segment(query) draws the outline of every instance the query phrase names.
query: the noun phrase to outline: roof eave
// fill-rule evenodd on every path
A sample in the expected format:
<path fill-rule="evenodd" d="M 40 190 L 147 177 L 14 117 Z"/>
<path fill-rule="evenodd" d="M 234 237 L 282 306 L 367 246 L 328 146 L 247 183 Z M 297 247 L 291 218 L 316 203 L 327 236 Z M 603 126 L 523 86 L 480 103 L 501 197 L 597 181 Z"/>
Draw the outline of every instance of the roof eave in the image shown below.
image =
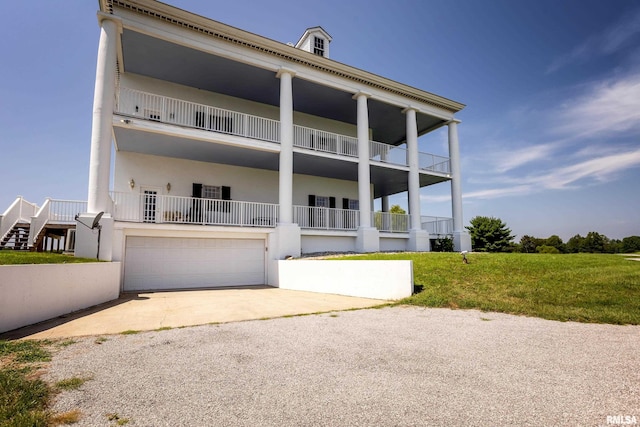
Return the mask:
<path fill-rule="evenodd" d="M 455 113 L 463 109 L 466 105 L 432 93 L 406 85 L 384 77 L 338 62 L 256 34 L 171 6 L 156 0 L 99 0 L 101 11 L 108 13 L 113 13 L 113 7 L 120 7 L 163 20 L 169 23 L 196 31 L 251 49 L 276 56 L 294 63 L 306 66 L 351 80 L 367 86 L 387 91 Z"/>

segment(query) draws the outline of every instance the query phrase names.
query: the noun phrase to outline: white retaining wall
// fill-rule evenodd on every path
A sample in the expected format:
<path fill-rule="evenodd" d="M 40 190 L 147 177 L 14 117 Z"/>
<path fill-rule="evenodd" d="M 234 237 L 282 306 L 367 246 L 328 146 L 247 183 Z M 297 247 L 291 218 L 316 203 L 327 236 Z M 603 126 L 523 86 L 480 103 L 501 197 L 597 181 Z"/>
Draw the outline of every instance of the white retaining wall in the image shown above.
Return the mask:
<path fill-rule="evenodd" d="M 5 332 L 116 299 L 119 297 L 121 263 L 117 262 L 103 263 L 59 264 L 19 265 L 0 266 L 0 332 Z"/>
<path fill-rule="evenodd" d="M 412 261 L 408 260 L 388 261 L 364 260 L 285 260 L 278 262 L 279 287 L 284 289 L 299 290 L 387 300 L 395 300 L 410 296 L 413 291 L 413 278 Z"/>

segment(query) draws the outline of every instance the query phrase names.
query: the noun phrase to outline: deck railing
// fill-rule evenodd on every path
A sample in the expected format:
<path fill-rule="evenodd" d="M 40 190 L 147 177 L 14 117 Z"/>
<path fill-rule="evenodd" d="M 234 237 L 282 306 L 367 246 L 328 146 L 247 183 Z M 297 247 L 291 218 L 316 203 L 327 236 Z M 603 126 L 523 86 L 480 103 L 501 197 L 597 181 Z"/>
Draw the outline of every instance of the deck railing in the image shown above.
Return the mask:
<path fill-rule="evenodd" d="M 372 212 L 373 225 L 380 231 L 385 232 L 390 232 L 405 233 L 409 231 L 410 220 L 408 215 L 404 214 L 399 214 L 384 212 Z"/>
<path fill-rule="evenodd" d="M 408 166 L 407 157 L 407 150 L 402 147 L 390 145 L 374 141 L 370 141 L 370 159 L 376 161 L 403 166 Z"/>
<path fill-rule="evenodd" d="M 144 92 L 127 88 L 120 88 L 116 109 L 117 113 L 130 116 L 143 118 L 149 120 L 246 137 L 276 143 L 280 143 L 280 125 L 278 121 L 219 108 L 178 99 Z"/>
<path fill-rule="evenodd" d="M 187 197 L 151 194 L 123 193 L 113 192 L 111 196 L 114 202 L 114 218 L 119 221 L 123 221 L 147 223 L 166 223 L 204 225 L 223 225 L 247 227 L 275 227 L 278 220 L 278 205 L 274 204 L 251 202 Z"/>
<path fill-rule="evenodd" d="M 0 241 L 10 232 L 17 223 L 22 222 L 28 223 L 33 215 L 37 212 L 38 208 L 36 204 L 27 201 L 19 195 L 14 202 L 10 206 L 0 217 Z"/>
<path fill-rule="evenodd" d="M 342 155 L 352 157 L 358 157 L 357 138 L 300 126 L 294 124 L 294 146 L 328 153 Z"/>
<path fill-rule="evenodd" d="M 31 224 L 29 232 L 28 245 L 33 246 L 37 238 L 48 223 L 63 224 L 75 224 L 75 219 L 76 215 L 87 211 L 87 202 L 74 200 L 46 199 L 44 204 L 30 220 Z"/>
<path fill-rule="evenodd" d="M 419 152 L 419 168 L 423 170 L 445 174 L 451 174 L 451 168 L 450 159 L 446 157 L 439 156 L 427 153 Z"/>
<path fill-rule="evenodd" d="M 294 222 L 298 224 L 300 228 L 311 229 L 336 230 L 356 230 L 359 225 L 359 210 L 338 209 L 321 207 L 294 206 Z"/>
<path fill-rule="evenodd" d="M 280 144 L 280 125 L 279 121 L 192 102 L 122 87 L 117 94 L 116 113 L 148 120 L 245 137 Z M 296 147 L 354 158 L 358 157 L 358 138 L 301 126 L 294 124 L 294 146 Z M 370 141 L 370 160 L 408 167 L 406 148 L 374 141 Z M 420 169 L 445 174 L 450 174 L 450 162 L 449 158 L 421 152 L 418 161 Z"/>
<path fill-rule="evenodd" d="M 426 230 L 431 235 L 453 235 L 453 219 L 445 217 L 423 216 L 422 215 L 421 220 L 422 229 Z"/>
<path fill-rule="evenodd" d="M 384 212 L 374 212 L 372 215 L 374 225 L 379 231 L 388 232 L 407 233 L 410 228 L 410 216 L 405 214 L 396 214 Z M 421 216 L 421 228 L 426 231 L 431 235 L 451 235 L 453 232 L 453 222 L 452 218 L 428 216 Z"/>

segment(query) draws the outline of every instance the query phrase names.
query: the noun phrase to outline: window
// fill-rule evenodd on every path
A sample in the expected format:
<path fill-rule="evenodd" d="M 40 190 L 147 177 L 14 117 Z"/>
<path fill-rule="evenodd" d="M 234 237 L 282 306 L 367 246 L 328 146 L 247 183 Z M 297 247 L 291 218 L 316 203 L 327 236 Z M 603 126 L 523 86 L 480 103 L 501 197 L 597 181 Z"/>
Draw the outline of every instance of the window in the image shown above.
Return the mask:
<path fill-rule="evenodd" d="M 221 199 L 222 197 L 222 187 L 218 186 L 204 185 L 202 187 L 202 198 L 213 199 Z"/>
<path fill-rule="evenodd" d="M 315 206 L 318 207 L 329 207 L 330 205 L 329 201 L 329 197 L 323 196 L 316 196 Z"/>
<path fill-rule="evenodd" d="M 324 56 L 325 49 L 324 44 L 324 39 L 318 37 L 314 37 L 314 46 L 313 53 L 320 56 Z"/>
<path fill-rule="evenodd" d="M 193 190 L 192 197 L 197 198 L 214 199 L 231 200 L 231 188 L 226 186 L 219 186 L 205 185 L 197 183 L 193 183 Z"/>
<path fill-rule="evenodd" d="M 193 222 L 203 222 L 213 223 L 221 220 L 219 217 L 212 216 L 211 212 L 228 212 L 232 209 L 231 196 L 231 188 L 227 186 L 219 186 L 205 185 L 198 183 L 193 183 L 193 195 L 192 208 L 190 216 Z"/>
<path fill-rule="evenodd" d="M 359 200 L 355 199 L 342 198 L 342 209 L 345 210 L 359 210 Z"/>

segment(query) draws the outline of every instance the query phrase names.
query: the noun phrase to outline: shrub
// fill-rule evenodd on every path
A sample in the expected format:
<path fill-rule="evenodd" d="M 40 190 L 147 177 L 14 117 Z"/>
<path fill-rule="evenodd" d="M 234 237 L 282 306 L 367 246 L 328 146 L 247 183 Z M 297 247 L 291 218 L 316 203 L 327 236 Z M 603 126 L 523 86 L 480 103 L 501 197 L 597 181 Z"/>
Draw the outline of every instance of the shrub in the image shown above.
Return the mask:
<path fill-rule="evenodd" d="M 544 245 L 536 247 L 536 251 L 539 253 L 548 254 L 559 254 L 561 253 L 559 249 L 553 246 Z"/>
<path fill-rule="evenodd" d="M 437 252 L 453 252 L 454 248 L 453 239 L 448 237 L 443 237 L 445 238 L 441 238 L 435 239 L 432 249 L 432 251 Z"/>

